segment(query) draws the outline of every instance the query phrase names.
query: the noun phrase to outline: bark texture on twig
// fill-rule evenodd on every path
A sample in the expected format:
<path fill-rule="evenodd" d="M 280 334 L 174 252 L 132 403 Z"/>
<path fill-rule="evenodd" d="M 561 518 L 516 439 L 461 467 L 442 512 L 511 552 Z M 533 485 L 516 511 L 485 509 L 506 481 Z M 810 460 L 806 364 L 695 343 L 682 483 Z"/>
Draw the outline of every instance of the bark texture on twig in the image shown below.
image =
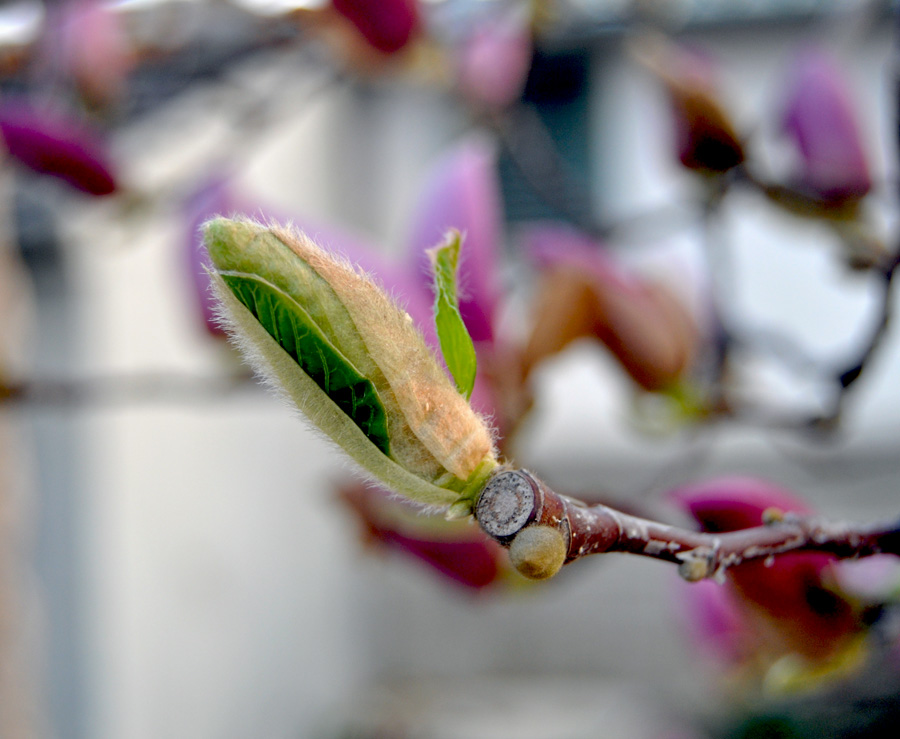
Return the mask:
<path fill-rule="evenodd" d="M 762 526 L 726 533 L 697 532 L 636 517 L 602 505 L 590 506 L 554 492 L 527 470 L 502 469 L 495 474 L 484 489 L 476 507 L 475 516 L 484 531 L 514 553 L 513 562 L 522 573 L 537 579 L 551 576 L 564 564 L 590 554 L 616 552 L 642 555 L 678 564 L 680 575 L 691 581 L 722 576 L 727 568 L 750 560 L 771 558 L 792 551 L 816 551 L 831 554 L 838 558 L 857 558 L 883 553 L 900 554 L 900 522 L 865 526 L 828 522 L 810 517 L 772 512 L 769 522 Z M 536 535 L 532 528 L 555 530 L 560 536 Z"/>

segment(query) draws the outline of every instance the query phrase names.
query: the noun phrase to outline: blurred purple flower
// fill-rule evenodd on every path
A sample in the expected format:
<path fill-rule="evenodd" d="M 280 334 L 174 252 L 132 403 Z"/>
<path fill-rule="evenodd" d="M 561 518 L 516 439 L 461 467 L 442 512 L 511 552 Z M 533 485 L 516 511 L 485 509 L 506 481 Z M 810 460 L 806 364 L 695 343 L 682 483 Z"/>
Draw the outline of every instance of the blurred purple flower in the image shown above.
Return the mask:
<path fill-rule="evenodd" d="M 516 101 L 522 95 L 531 64 L 533 49 L 530 20 L 523 6 L 516 6 L 475 26 L 470 35 L 464 38 L 456 50 L 456 71 L 458 88 L 473 103 L 491 108 L 502 108 Z"/>
<path fill-rule="evenodd" d="M 743 163 L 745 156 L 742 143 L 732 119 L 720 100 L 715 82 L 714 66 L 707 57 L 695 51 L 672 43 L 657 36 L 649 36 L 635 43 L 633 47 L 638 59 L 659 78 L 668 92 L 673 108 L 677 151 L 679 159 L 685 167 L 703 173 L 724 173 Z"/>
<path fill-rule="evenodd" d="M 335 10 L 350 21 L 371 46 L 384 54 L 392 54 L 401 50 L 410 42 L 420 27 L 419 13 L 416 0 L 331 0 Z"/>
<path fill-rule="evenodd" d="M 862 630 L 858 609 L 838 588 L 831 571 L 832 557 L 826 554 L 797 552 L 781 555 L 772 561 L 752 560 L 730 567 L 726 573 L 726 586 L 740 609 L 748 629 L 754 632 L 759 649 L 777 656 L 790 653 L 798 654 L 812 661 L 828 660 L 838 654 Z M 758 479 L 734 477 L 714 479 L 684 486 L 671 492 L 670 498 L 694 517 L 706 532 L 726 532 L 762 525 L 764 512 L 770 509 L 806 514 L 812 512 L 804 502 L 784 489 Z"/>
<path fill-rule="evenodd" d="M 871 177 L 856 116 L 856 109 L 848 87 L 832 58 L 820 50 L 808 49 L 797 55 L 789 69 L 789 90 L 782 125 L 784 130 L 796 146 L 801 156 L 802 166 L 800 175 L 802 184 L 822 200 L 838 203 L 859 199 L 868 193 L 872 186 Z"/>
<path fill-rule="evenodd" d="M 695 356 L 699 334 L 693 317 L 679 299 L 664 286 L 628 272 L 615 262 L 599 243 L 568 226 L 552 224 L 542 224 L 531 228 L 525 236 L 525 246 L 541 272 L 541 287 L 534 326 L 522 356 L 522 368 L 526 375 L 541 361 L 563 349 L 572 341 L 582 338 L 595 338 L 604 344 L 636 383 L 650 391 L 667 389 L 677 383 Z"/>
<path fill-rule="evenodd" d="M 498 274 L 497 255 L 502 239 L 502 206 L 499 183 L 496 172 L 496 155 L 491 145 L 481 138 L 468 138 L 452 149 L 436 163 L 422 187 L 422 196 L 416 209 L 411 231 L 410 248 L 411 266 L 420 277 L 423 288 L 430 292 L 430 269 L 425 250 L 439 243 L 449 228 L 459 229 L 465 236 L 460 273 L 460 311 L 475 344 L 494 341 L 494 321 L 501 294 Z"/>
<path fill-rule="evenodd" d="M 730 590 L 711 580 L 689 583 L 678 579 L 676 596 L 678 605 L 685 619 L 688 633 L 696 641 L 696 648 L 712 658 L 726 664 L 737 664 L 747 657 L 752 642 L 741 610 Z"/>
<path fill-rule="evenodd" d="M 401 503 L 389 500 L 388 493 L 357 483 L 341 489 L 341 498 L 357 516 L 364 527 L 367 541 L 371 544 L 401 552 L 414 558 L 455 583 L 478 591 L 495 584 L 506 569 L 504 552 L 498 544 L 464 522 L 446 523 L 438 528 L 431 522 L 413 514 Z"/>
<path fill-rule="evenodd" d="M 111 161 L 99 135 L 82 122 L 59 113 L 39 111 L 26 102 L 7 100 L 0 102 L 0 132 L 11 156 L 34 171 L 59 178 L 76 188 L 91 195 L 108 195 L 118 189 Z"/>
<path fill-rule="evenodd" d="M 72 78 L 80 92 L 89 102 L 100 105 L 108 104 L 123 93 L 134 62 L 134 53 L 122 22 L 122 15 L 102 0 L 73 0 L 62 4 L 50 14 L 51 26 L 47 33 L 46 52 L 62 70 Z"/>

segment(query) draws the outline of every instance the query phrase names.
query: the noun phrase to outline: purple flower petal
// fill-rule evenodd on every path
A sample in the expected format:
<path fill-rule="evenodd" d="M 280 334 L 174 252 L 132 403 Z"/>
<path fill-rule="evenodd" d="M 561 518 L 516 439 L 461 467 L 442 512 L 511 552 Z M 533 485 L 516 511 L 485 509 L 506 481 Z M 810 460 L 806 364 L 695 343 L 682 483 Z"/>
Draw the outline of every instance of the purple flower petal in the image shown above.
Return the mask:
<path fill-rule="evenodd" d="M 116 182 L 111 162 L 98 134 L 79 121 L 57 113 L 39 112 L 29 104 L 19 101 L 0 101 L 0 131 L 10 155 L 36 172 L 60 178 L 79 190 L 94 195 L 106 195 L 116 191 Z"/>
<path fill-rule="evenodd" d="M 735 601 L 735 597 L 731 590 L 711 580 L 694 583 L 686 583 L 680 580 L 677 584 L 677 603 L 684 616 L 685 626 L 697 648 L 728 664 L 735 663 L 745 656 L 748 636 L 744 613 Z"/>
<path fill-rule="evenodd" d="M 424 284 L 430 285 L 429 268 L 425 250 L 439 243 L 448 229 L 456 228 L 464 234 L 460 273 L 460 311 L 474 342 L 493 340 L 493 323 L 500 296 L 497 261 L 497 251 L 500 247 L 502 210 L 500 191 L 495 165 L 495 154 L 491 146 L 479 138 L 470 138 L 459 145 L 437 163 L 423 187 L 423 194 L 413 222 L 411 236 L 411 259 Z"/>
<path fill-rule="evenodd" d="M 638 282 L 630 278 L 626 273 L 605 250 L 601 243 L 568 225 L 551 222 L 534 224 L 522 235 L 522 245 L 528 255 L 540 269 L 544 269 L 561 266 L 572 267 L 594 276 L 605 284 L 614 285 L 626 292 L 639 289 Z"/>
<path fill-rule="evenodd" d="M 472 589 L 480 590 L 494 584 L 501 574 L 502 549 L 495 542 L 467 527 L 445 523 L 439 530 L 420 517 L 411 518 L 412 512 L 406 505 L 390 500 L 390 493 L 382 488 L 372 488 L 360 483 L 354 483 L 340 489 L 340 498 L 356 515 L 364 527 L 368 541 L 391 548 L 413 557 L 454 582 Z"/>
<path fill-rule="evenodd" d="M 689 512 L 700 523 L 704 530 L 714 532 L 732 531 L 762 525 L 763 513 L 768 509 L 808 514 L 813 512 L 804 501 L 783 488 L 759 479 L 747 477 L 724 477 L 682 486 L 670 492 L 669 497 L 677 504 Z"/>
<path fill-rule="evenodd" d="M 804 185 L 824 200 L 840 202 L 864 196 L 871 189 L 872 183 L 869 168 L 856 118 L 855 107 L 848 87 L 832 59 L 821 51 L 809 49 L 798 55 L 790 69 L 789 93 L 782 123 L 784 130 L 796 146 L 802 158 L 801 180 Z"/>
<path fill-rule="evenodd" d="M 798 552 L 780 555 L 771 562 L 753 560 L 734 565 L 727 570 L 728 583 L 734 594 L 750 613 L 755 614 L 754 628 L 758 629 L 758 637 L 776 651 L 798 653 L 814 660 L 829 658 L 861 628 L 855 610 L 848 600 L 831 586 L 829 572 L 833 558 L 826 554 Z M 761 525 L 764 511 L 772 507 L 786 512 L 809 513 L 809 508 L 798 498 L 782 488 L 757 479 L 735 477 L 717 479 L 686 486 L 673 491 L 669 496 L 676 502 L 688 509 L 706 531 L 723 532 Z"/>
<path fill-rule="evenodd" d="M 383 528 L 381 535 L 383 541 L 412 555 L 453 581 L 470 588 L 481 589 L 494 583 L 499 573 L 495 549 L 486 541 L 471 538 L 458 540 L 440 539 L 430 539 L 408 536 L 398 531 Z"/>

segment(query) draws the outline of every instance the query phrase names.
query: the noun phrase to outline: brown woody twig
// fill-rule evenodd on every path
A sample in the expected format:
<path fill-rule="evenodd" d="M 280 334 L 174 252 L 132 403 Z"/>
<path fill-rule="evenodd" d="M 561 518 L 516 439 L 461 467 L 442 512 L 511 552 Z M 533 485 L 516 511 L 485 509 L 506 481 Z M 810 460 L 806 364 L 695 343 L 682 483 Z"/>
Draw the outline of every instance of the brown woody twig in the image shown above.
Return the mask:
<path fill-rule="evenodd" d="M 691 581 L 723 576 L 727 568 L 748 560 L 773 558 L 785 553 L 803 550 L 828 553 L 840 558 L 857 558 L 881 553 L 900 554 L 900 524 L 857 526 L 844 523 L 830 523 L 809 517 L 773 512 L 764 526 L 725 533 L 706 533 L 693 531 L 632 516 L 603 505 L 587 506 L 582 502 L 557 494 L 526 470 L 502 469 L 492 477 L 478 500 L 475 515 L 481 527 L 488 535 L 509 548 L 512 561 L 522 574 L 537 579 L 551 577 L 563 565 L 590 554 L 618 552 L 641 555 L 676 563 L 683 578 Z"/>

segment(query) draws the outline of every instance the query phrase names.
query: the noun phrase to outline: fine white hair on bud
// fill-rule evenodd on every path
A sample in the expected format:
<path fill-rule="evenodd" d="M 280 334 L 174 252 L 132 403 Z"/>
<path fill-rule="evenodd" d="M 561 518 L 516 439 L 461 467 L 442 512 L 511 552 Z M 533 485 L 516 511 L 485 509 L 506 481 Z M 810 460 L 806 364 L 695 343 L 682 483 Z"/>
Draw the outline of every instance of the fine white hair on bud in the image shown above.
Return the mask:
<path fill-rule="evenodd" d="M 473 500 L 497 463 L 490 429 L 452 384 L 406 313 L 368 276 L 322 249 L 302 233 L 250 221 L 217 218 L 204 225 L 205 242 L 214 268 L 212 281 L 228 331 L 257 370 L 280 390 L 320 429 L 371 475 L 399 493 L 426 505 L 447 506 Z"/>

